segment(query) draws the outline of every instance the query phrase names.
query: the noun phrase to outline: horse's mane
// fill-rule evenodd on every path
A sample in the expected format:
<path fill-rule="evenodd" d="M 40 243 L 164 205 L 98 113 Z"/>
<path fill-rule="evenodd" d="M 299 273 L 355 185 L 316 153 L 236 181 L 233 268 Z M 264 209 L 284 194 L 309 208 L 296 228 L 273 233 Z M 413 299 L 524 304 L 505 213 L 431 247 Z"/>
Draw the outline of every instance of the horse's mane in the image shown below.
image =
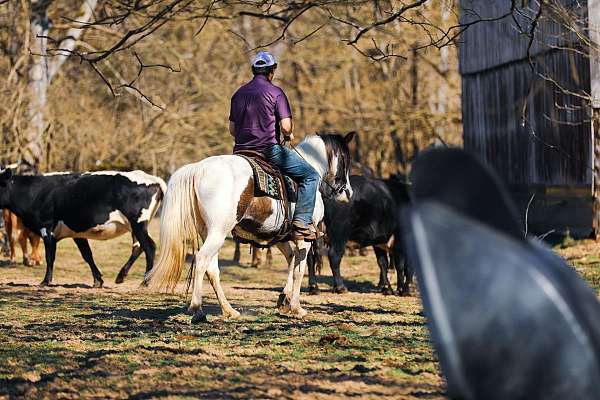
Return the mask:
<path fill-rule="evenodd" d="M 338 174 L 345 174 L 348 172 L 351 165 L 351 161 L 349 148 L 344 136 L 340 134 L 332 133 L 317 133 L 317 136 L 323 140 L 328 154 L 328 159 L 332 159 L 333 154 L 338 154 Z"/>

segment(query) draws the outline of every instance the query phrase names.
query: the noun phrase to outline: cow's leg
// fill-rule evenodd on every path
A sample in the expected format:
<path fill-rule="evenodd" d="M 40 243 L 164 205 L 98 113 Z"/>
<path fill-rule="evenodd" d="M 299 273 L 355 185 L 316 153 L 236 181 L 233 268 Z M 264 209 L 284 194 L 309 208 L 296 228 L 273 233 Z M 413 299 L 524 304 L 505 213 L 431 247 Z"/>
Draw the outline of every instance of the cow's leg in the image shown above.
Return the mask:
<path fill-rule="evenodd" d="M 102 276 L 94 261 L 92 253 L 88 240 L 84 238 L 73 238 L 83 258 L 90 267 L 94 280 L 93 288 L 102 288 L 103 284 Z"/>
<path fill-rule="evenodd" d="M 277 244 L 278 248 L 285 257 L 288 264 L 288 275 L 285 287 L 279 297 L 277 304 L 279 311 L 285 313 L 289 312 L 290 308 L 290 304 L 292 296 L 293 284 L 293 273 L 295 254 L 289 242 L 286 242 Z"/>
<path fill-rule="evenodd" d="M 123 266 L 117 276 L 115 283 L 118 284 L 122 283 L 128 274 L 131 267 L 135 261 L 136 261 L 143 251 L 141 246 L 139 242 L 136 238 L 132 232 L 132 238 L 133 242 L 132 247 L 132 251 L 130 257 L 127 261 Z"/>
<path fill-rule="evenodd" d="M 395 251 L 394 254 L 394 259 L 396 263 L 396 271 L 397 275 L 403 277 L 398 279 L 397 294 L 401 296 L 410 296 L 410 285 L 412 284 L 413 276 L 413 271 L 412 269 L 403 256 L 401 252 Z"/>
<path fill-rule="evenodd" d="M 314 241 L 312 245 L 308 255 L 307 260 L 309 275 L 309 295 L 315 295 L 320 294 L 320 290 L 317 283 L 316 278 L 316 266 L 318 261 L 319 253 L 320 249 L 319 248 L 318 241 Z"/>
<path fill-rule="evenodd" d="M 44 279 L 40 284 L 46 286 L 52 282 L 53 274 L 53 268 L 55 259 L 56 251 L 56 239 L 50 234 L 46 233 L 43 237 L 45 251 L 46 267 L 46 271 Z"/>
<path fill-rule="evenodd" d="M 349 291 L 344 284 L 343 281 L 340 270 L 340 266 L 341 262 L 344 252 L 346 242 L 339 242 L 337 243 L 332 243 L 329 249 L 328 253 L 329 261 L 333 276 L 334 281 L 334 285 L 333 290 L 337 293 L 345 293 Z"/>
<path fill-rule="evenodd" d="M 137 238 L 146 257 L 146 274 L 153 268 L 154 262 L 156 247 L 155 243 L 149 235 L 147 229 L 148 225 L 147 221 L 142 223 L 138 223 L 132 224 L 133 235 Z"/>
<path fill-rule="evenodd" d="M 258 247 L 252 246 L 252 257 L 251 268 L 257 268 L 261 265 L 262 261 L 262 259 L 263 249 L 262 249 Z"/>
<path fill-rule="evenodd" d="M 28 238 L 26 232 L 22 229 L 21 229 L 18 236 L 19 247 L 21 248 L 23 257 L 23 263 L 25 266 L 29 266 L 33 265 L 31 263 L 30 256 L 28 253 Z"/>
<path fill-rule="evenodd" d="M 373 246 L 374 250 L 377 260 L 378 265 L 380 269 L 380 280 L 383 280 L 382 285 L 381 291 L 384 295 L 388 295 L 393 294 L 393 290 L 390 283 L 387 275 L 388 269 L 388 258 L 387 251 L 378 247 Z"/>
<path fill-rule="evenodd" d="M 18 231 L 15 225 L 13 225 L 13 220 L 12 215 L 9 215 L 8 223 L 6 226 L 9 244 L 10 256 L 10 263 L 15 265 L 16 261 L 16 245 L 18 241 Z"/>
<path fill-rule="evenodd" d="M 240 263 L 241 257 L 240 244 L 236 239 L 235 244 L 235 249 L 232 261 L 234 263 L 237 265 L 241 264 Z"/>
<path fill-rule="evenodd" d="M 273 258 L 272 251 L 272 247 L 268 247 L 266 253 L 266 264 L 269 268 L 270 267 L 272 266 Z"/>
<path fill-rule="evenodd" d="M 37 235 L 30 233 L 29 238 L 30 243 L 32 248 L 31 255 L 32 265 L 41 265 L 41 257 L 39 251 L 41 238 Z"/>
<path fill-rule="evenodd" d="M 382 291 L 385 286 L 385 281 L 384 272 L 380 265 L 379 266 L 379 261 L 378 259 L 379 273 L 379 280 L 377 285 L 376 288 L 378 291 Z"/>

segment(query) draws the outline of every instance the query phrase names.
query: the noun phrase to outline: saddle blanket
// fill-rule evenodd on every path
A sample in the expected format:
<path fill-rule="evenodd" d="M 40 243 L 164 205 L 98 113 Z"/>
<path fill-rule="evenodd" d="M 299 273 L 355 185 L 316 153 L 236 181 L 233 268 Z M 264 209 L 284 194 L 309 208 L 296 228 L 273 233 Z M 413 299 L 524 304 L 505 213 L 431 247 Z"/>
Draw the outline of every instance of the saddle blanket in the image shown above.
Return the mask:
<path fill-rule="evenodd" d="M 283 190 L 286 190 L 286 197 L 289 202 L 296 202 L 297 198 L 297 184 L 288 176 L 284 176 L 285 188 L 281 188 L 281 180 L 277 177 L 265 171 L 262 166 L 251 157 L 241 154 L 237 154 L 247 160 L 251 166 L 253 171 L 255 186 L 255 195 L 260 196 L 265 196 L 280 200 L 284 199 L 284 194 Z"/>

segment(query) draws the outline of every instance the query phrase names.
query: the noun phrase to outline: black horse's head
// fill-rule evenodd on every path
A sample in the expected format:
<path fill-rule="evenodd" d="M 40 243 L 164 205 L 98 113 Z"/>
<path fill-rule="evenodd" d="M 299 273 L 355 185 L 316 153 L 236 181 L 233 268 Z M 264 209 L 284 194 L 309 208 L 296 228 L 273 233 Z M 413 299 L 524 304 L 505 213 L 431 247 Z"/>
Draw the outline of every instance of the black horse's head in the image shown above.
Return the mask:
<path fill-rule="evenodd" d="M 324 142 L 329 163 L 328 173 L 322 179 L 320 190 L 324 197 L 329 198 L 333 198 L 337 201 L 342 202 L 348 202 L 353 194 L 349 179 L 351 167 L 351 158 L 348 146 L 357 132 L 350 132 L 346 135 L 334 134 L 317 134 Z"/>

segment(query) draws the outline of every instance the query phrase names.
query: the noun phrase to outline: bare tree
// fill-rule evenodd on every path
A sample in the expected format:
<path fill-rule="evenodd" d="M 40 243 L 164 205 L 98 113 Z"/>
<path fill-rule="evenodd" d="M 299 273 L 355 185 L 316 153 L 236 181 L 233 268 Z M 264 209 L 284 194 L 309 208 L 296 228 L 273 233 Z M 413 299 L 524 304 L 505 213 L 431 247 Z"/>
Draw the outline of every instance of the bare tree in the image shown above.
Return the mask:
<path fill-rule="evenodd" d="M 31 0 L 30 36 L 29 50 L 31 57 L 29 72 L 28 94 L 29 102 L 27 118 L 30 122 L 25 134 L 26 145 L 22 157 L 32 165 L 39 166 L 43 158 L 44 135 L 46 128 L 44 114 L 49 86 L 65 61 L 76 48 L 77 41 L 83 33 L 85 25 L 90 22 L 97 4 L 97 0 L 82 0 L 79 13 L 73 21 L 73 27 L 67 31 L 65 37 L 57 41 L 57 51 L 49 55 L 48 47 L 49 33 L 51 22 L 47 13 L 48 7 L 52 4 L 53 0 Z"/>

